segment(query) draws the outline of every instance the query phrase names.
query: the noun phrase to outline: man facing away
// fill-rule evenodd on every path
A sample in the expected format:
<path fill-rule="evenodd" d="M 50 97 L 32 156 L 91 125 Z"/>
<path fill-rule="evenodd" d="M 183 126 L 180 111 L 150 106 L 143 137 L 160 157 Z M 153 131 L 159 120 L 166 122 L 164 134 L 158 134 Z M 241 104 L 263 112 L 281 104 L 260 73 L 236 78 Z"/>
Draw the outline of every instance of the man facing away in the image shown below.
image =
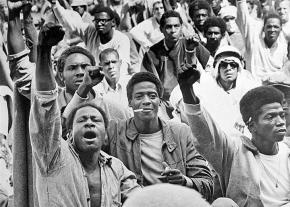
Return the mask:
<path fill-rule="evenodd" d="M 240 102 L 240 109 L 243 120 L 247 126 L 251 134 L 251 139 L 239 134 L 225 134 L 205 110 L 201 110 L 199 100 L 195 94 L 192 85 L 199 78 L 192 71 L 188 70 L 179 76 L 179 82 L 185 104 L 188 121 L 193 133 L 198 141 L 197 148 L 208 160 L 219 174 L 220 177 L 222 190 L 225 196 L 235 201 L 240 207 L 251 206 L 263 206 L 267 207 L 282 206 L 288 206 L 290 203 L 289 197 L 290 193 L 290 151 L 289 146 L 282 141 L 286 132 L 285 117 L 285 113 L 282 106 L 283 102 L 283 94 L 278 90 L 269 86 L 261 86 L 248 91 L 242 98 Z"/>
<path fill-rule="evenodd" d="M 121 206 L 121 202 L 132 192 L 141 187 L 137 183 L 135 175 L 125 167 L 121 161 L 104 153 L 101 149 L 105 139 L 106 135 L 107 120 L 105 112 L 100 108 L 92 103 L 77 106 L 67 119 L 67 128 L 69 131 L 69 141 L 63 140 L 61 135 L 61 117 L 57 100 L 58 92 L 52 69 L 50 66 L 50 55 L 51 47 L 55 45 L 61 40 L 64 33 L 59 27 L 50 24 L 44 26 L 40 32 L 38 44 L 38 57 L 36 67 L 35 80 L 36 90 L 32 92 L 32 103 L 29 123 L 32 148 L 33 153 L 36 163 L 36 187 L 40 206 L 104 206 L 108 207 L 115 206 Z"/>

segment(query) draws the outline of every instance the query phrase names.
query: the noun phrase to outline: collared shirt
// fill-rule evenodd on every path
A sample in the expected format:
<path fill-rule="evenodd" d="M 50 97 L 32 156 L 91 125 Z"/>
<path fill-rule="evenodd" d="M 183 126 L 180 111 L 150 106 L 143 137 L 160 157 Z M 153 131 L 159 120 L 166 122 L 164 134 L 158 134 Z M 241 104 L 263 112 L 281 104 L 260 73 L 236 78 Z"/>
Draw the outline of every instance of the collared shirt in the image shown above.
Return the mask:
<path fill-rule="evenodd" d="M 98 85 L 94 86 L 94 90 L 97 94 L 98 95 L 118 104 L 118 105 L 122 105 L 123 107 L 128 108 L 128 103 L 126 87 L 129 80 L 129 77 L 121 77 L 117 83 L 116 84 L 116 88 L 114 89 L 110 86 L 105 77 Z"/>
<path fill-rule="evenodd" d="M 199 154 L 195 148 L 194 141 L 195 140 L 188 126 L 184 124 L 172 121 L 164 121 L 160 119 L 159 120 L 162 130 L 163 137 L 161 150 L 162 154 L 162 158 L 171 168 L 180 170 L 182 174 L 186 176 L 187 183 L 191 183 L 191 187 L 198 191 L 207 199 L 211 199 L 213 191 L 213 179 L 207 161 Z M 140 135 L 134 123 L 134 117 L 127 120 L 113 120 L 109 123 L 108 130 L 109 145 L 108 150 L 112 156 L 119 158 L 128 168 L 136 174 L 138 182 L 142 185 L 150 185 L 155 183 L 146 182 L 143 176 L 141 165 L 141 144 Z"/>
<path fill-rule="evenodd" d="M 31 140 L 33 155 L 36 162 L 36 187 L 39 201 L 39 205 L 44 207 L 51 206 L 59 206 L 68 207 L 75 206 L 90 207 L 90 196 L 87 177 L 78 155 L 69 141 L 66 141 L 61 138 L 61 119 L 57 101 L 58 92 L 55 90 L 51 92 L 48 91 L 32 93 L 32 99 L 31 114 L 29 122 Z M 99 163 L 101 168 L 101 183 L 102 187 L 101 202 L 101 207 L 117 207 L 121 206 L 121 199 L 125 199 L 130 193 L 140 188 L 133 173 L 126 168 L 121 161 L 101 151 L 99 159 Z"/>

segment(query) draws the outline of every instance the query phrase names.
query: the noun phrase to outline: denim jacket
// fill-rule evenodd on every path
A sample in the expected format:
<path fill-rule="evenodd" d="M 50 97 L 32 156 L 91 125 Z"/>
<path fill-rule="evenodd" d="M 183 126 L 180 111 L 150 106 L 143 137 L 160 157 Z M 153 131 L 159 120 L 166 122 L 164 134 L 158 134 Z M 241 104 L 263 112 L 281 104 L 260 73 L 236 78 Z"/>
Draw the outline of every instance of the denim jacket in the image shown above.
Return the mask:
<path fill-rule="evenodd" d="M 77 206 L 86 207 L 90 207 L 90 196 L 86 174 L 78 156 L 71 144 L 61 138 L 61 122 L 60 111 L 58 107 L 57 97 L 58 95 L 57 90 L 44 92 L 36 92 L 35 97 L 32 93 L 32 103 L 29 122 L 32 150 L 36 163 L 36 187 L 40 206 L 47 207 L 57 206 L 68 207 Z M 102 185 L 101 204 L 102 207 L 114 207 L 121 206 L 121 200 L 125 199 L 131 192 L 141 188 L 137 183 L 135 175 L 125 167 L 121 161 L 101 151 L 99 161 L 101 169 L 101 181 Z"/>
<path fill-rule="evenodd" d="M 224 133 L 205 110 L 201 110 L 200 105 L 185 104 L 185 108 L 190 126 L 194 135 L 198 140 L 197 148 L 202 155 L 209 161 L 220 176 L 221 186 L 224 195 L 237 203 L 239 207 L 264 207 L 260 198 L 260 173 L 256 157 L 259 152 L 250 139 L 239 133 L 229 135 Z M 289 154 L 289 160 L 290 158 L 290 152 Z"/>
<path fill-rule="evenodd" d="M 160 119 L 159 118 L 162 128 L 163 138 L 162 151 L 163 159 L 171 168 L 178 169 L 188 178 L 193 182 L 192 187 L 199 191 L 206 199 L 211 199 L 213 191 L 213 179 L 207 161 L 196 151 L 193 141 L 193 137 L 189 127 L 187 125 L 171 121 L 166 122 Z M 138 182 L 142 185 L 146 185 L 142 174 L 141 165 L 141 154 L 139 134 L 134 123 L 134 117 L 127 120 L 111 120 L 108 128 L 109 146 L 108 150 L 111 155 L 117 157 L 132 171 L 136 174 Z"/>

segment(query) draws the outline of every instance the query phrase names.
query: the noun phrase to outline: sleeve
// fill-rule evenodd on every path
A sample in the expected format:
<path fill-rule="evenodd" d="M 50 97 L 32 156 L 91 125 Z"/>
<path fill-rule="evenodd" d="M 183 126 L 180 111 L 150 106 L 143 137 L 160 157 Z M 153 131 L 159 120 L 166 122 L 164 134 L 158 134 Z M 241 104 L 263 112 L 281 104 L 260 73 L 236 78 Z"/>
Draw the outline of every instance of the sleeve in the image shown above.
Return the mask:
<path fill-rule="evenodd" d="M 205 199 L 210 200 L 212 199 L 213 193 L 213 178 L 208 163 L 204 158 L 204 157 L 199 154 L 194 145 L 194 140 L 191 132 L 189 127 L 185 127 L 187 128 L 183 131 L 186 131 L 187 136 L 186 157 L 186 174 L 187 186 L 195 189 L 203 195 Z"/>
<path fill-rule="evenodd" d="M 239 28 L 241 33 L 244 38 L 245 44 L 247 50 L 250 48 L 252 43 L 253 43 L 254 39 L 253 40 L 255 33 L 259 30 L 255 29 L 258 25 L 254 19 L 250 16 L 247 5 L 246 0 L 238 0 L 237 3 L 237 15 L 236 22 Z"/>
<path fill-rule="evenodd" d="M 131 193 L 141 189 L 140 185 L 137 182 L 137 180 L 135 174 L 129 170 L 127 168 L 120 160 L 121 168 L 122 168 L 121 183 L 121 199 L 123 203 L 128 197 Z"/>
<path fill-rule="evenodd" d="M 208 64 L 208 63 L 210 56 L 210 52 L 201 44 L 199 44 L 196 49 L 196 56 L 203 68 L 204 69 L 206 69 L 206 67 Z"/>
<path fill-rule="evenodd" d="M 33 77 L 34 72 L 36 67 L 35 64 L 30 62 L 28 54 L 29 54 L 29 50 L 25 50 L 25 51 L 13 55 L 9 55 L 8 59 L 9 61 L 10 71 L 10 75 L 16 87 L 20 94 L 21 94 L 29 99 L 30 99 L 32 85 L 31 84 Z"/>
<path fill-rule="evenodd" d="M 228 137 L 217 125 L 206 111 L 201 109 L 199 104 L 195 105 L 185 104 L 185 110 L 190 127 L 193 135 L 197 140 L 196 148 L 212 165 L 217 172 L 221 175 L 225 175 L 225 171 L 230 170 L 234 153 L 236 148 L 236 143 L 235 145 L 234 139 Z"/>
<path fill-rule="evenodd" d="M 80 97 L 77 92 L 75 92 L 72 99 L 70 101 L 65 108 L 65 110 L 63 112 L 62 117 L 66 119 L 73 109 L 77 106 L 82 103 L 84 103 L 91 100 L 91 99 L 88 98 L 90 97 L 84 98 Z"/>
<path fill-rule="evenodd" d="M 131 64 L 130 55 L 130 43 L 129 36 L 128 38 L 125 34 L 121 33 L 122 37 L 120 40 L 119 45 L 118 51 L 120 56 L 120 58 L 122 61 L 122 66 L 120 67 L 123 67 L 127 69 L 130 65 Z M 116 30 L 113 32 L 117 32 Z"/>
<path fill-rule="evenodd" d="M 67 29 L 74 34 L 78 35 L 79 36 L 84 40 L 85 38 L 87 28 L 89 27 L 89 23 L 84 22 L 81 17 L 78 13 L 72 10 L 68 10 L 62 7 L 57 1 L 55 6 L 53 8 L 54 13 L 60 23 Z"/>
<path fill-rule="evenodd" d="M 151 27 L 149 26 L 151 25 L 147 24 L 148 19 L 147 22 L 145 19 L 145 21 L 140 23 L 134 27 L 130 30 L 130 34 L 132 35 L 134 40 L 136 41 L 142 46 L 146 48 L 151 46 L 152 44 L 148 39 L 146 35 L 146 31 Z"/>
<path fill-rule="evenodd" d="M 155 63 L 154 65 L 154 60 L 156 64 L 157 60 L 158 61 L 156 57 L 156 56 L 153 51 L 149 50 L 149 51 L 145 53 L 142 61 L 141 71 L 145 71 L 153 73 L 154 75 L 160 79 L 158 72 L 158 68 L 157 70 Z"/>
<path fill-rule="evenodd" d="M 32 98 L 32 102 L 29 120 L 29 124 L 31 143 L 34 157 L 39 168 L 41 173 L 45 175 L 55 167 L 59 157 L 61 145 L 61 120 L 60 111 L 57 102 L 58 91 L 56 89 L 52 91 L 38 91 L 33 94 Z"/>

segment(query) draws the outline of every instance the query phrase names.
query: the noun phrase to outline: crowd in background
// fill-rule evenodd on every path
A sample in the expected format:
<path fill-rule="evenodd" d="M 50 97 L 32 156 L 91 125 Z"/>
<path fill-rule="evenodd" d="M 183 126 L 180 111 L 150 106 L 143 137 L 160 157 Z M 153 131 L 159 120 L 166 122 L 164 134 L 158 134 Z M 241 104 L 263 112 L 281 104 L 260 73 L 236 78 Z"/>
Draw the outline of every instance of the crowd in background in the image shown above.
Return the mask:
<path fill-rule="evenodd" d="M 126 199 L 125 206 L 140 206 L 151 201 L 159 206 L 196 206 L 221 206 L 290 206 L 290 112 L 288 108 L 290 95 L 290 0 L 20 0 L 0 0 L 0 199 L 0 206 L 121 206 Z M 105 133 L 99 127 L 97 135 L 105 138 L 98 152 L 98 162 L 103 170 L 98 178 L 85 175 L 89 181 L 74 178 L 83 170 L 88 175 L 86 156 L 79 147 L 84 145 L 77 143 L 75 119 L 84 107 L 90 114 L 89 107 L 96 109 L 104 122 Z M 270 157 L 266 141 L 257 142 L 258 137 L 267 137 L 268 124 L 258 136 L 254 117 L 263 110 L 265 105 L 279 102 L 283 110 L 282 123 L 277 133 L 282 133 L 284 138 L 272 144 L 279 146 L 279 158 Z M 175 188 L 170 185 L 152 187 L 163 182 L 181 185 L 188 188 Z M 257 169 L 253 163 L 255 159 L 262 165 L 262 174 L 255 174 Z M 257 176 L 268 178 L 256 186 Z M 95 133 L 83 133 L 83 137 L 97 136 Z M 71 183 L 65 185 L 72 193 L 56 183 Z M 99 178 L 102 189 L 95 189 Z M 234 142 L 242 140 L 244 148 Z M 286 183 L 281 190 L 278 182 Z M 284 173 L 279 175 L 272 167 Z M 87 202 L 82 196 L 89 194 Z M 285 158 L 282 168 L 279 161 Z M 280 164 L 273 163 L 273 158 Z"/>

